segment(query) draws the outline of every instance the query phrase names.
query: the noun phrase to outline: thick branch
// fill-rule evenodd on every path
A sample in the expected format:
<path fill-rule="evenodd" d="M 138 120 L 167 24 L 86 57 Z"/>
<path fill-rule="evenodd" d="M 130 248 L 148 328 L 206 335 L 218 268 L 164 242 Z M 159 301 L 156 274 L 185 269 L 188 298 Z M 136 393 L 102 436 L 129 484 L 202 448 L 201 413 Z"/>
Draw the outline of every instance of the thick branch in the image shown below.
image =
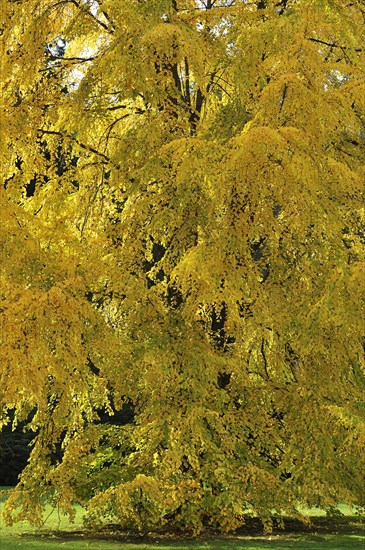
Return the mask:
<path fill-rule="evenodd" d="M 171 71 L 174 81 L 175 86 L 179 92 L 180 94 L 182 90 L 182 84 L 179 75 L 178 71 L 178 67 L 177 63 L 176 63 L 171 66 Z"/>
<path fill-rule="evenodd" d="M 199 121 L 202 109 L 205 99 L 205 97 L 200 88 L 199 87 L 196 94 L 195 109 L 191 109 L 190 119 L 189 119 L 191 130 L 191 135 L 195 135 L 198 122 Z"/>
<path fill-rule="evenodd" d="M 216 2 L 216 0 L 207 0 L 206 4 L 205 2 L 204 5 L 207 10 L 208 10 L 213 8 Z"/>

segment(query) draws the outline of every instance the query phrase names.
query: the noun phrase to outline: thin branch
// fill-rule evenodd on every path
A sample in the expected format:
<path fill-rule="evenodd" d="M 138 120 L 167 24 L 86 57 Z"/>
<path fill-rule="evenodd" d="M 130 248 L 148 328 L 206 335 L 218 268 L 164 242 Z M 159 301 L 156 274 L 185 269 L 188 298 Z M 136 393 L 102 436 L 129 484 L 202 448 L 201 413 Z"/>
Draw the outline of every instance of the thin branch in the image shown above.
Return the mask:
<path fill-rule="evenodd" d="M 349 50 L 352 49 L 346 46 L 339 45 L 335 43 L 331 42 L 329 42 L 311 37 L 307 39 L 313 42 L 322 44 L 332 48 L 338 48 L 342 50 Z M 355 48 L 354 52 L 355 51 L 357 52 L 361 52 L 364 50 L 361 48 Z"/>
<path fill-rule="evenodd" d="M 233 87 L 234 86 L 222 77 L 225 71 L 224 69 L 221 75 L 217 75 L 217 69 L 210 74 L 210 81 L 207 87 L 207 93 L 216 86 L 217 86 L 225 93 L 231 98 L 231 96 L 229 92 L 219 83 L 219 80 L 223 81 L 227 86 Z"/>
<path fill-rule="evenodd" d="M 261 348 L 261 352 L 263 360 L 264 370 L 266 377 L 267 380 L 269 380 L 268 367 L 267 360 L 265 352 L 265 341 L 263 337 L 262 339 Z"/>
<path fill-rule="evenodd" d="M 236 0 L 234 0 L 227 6 L 218 6 L 212 5 L 209 9 L 207 8 L 203 9 L 198 7 L 194 8 L 186 8 L 178 10 L 178 13 L 207 13 L 211 12 L 215 10 L 221 11 L 224 13 L 232 11 L 234 14 L 234 12 L 238 6 L 234 5 L 235 1 Z M 250 2 L 240 3 L 240 5 L 244 6 L 244 7 L 257 4 L 254 1 Z"/>
<path fill-rule="evenodd" d="M 95 0 L 97 3 L 101 12 L 107 21 L 111 28 L 111 32 L 115 32 L 115 27 L 112 22 L 110 17 L 105 10 L 105 9 L 102 8 L 102 2 L 98 1 L 100 0 Z"/>
<path fill-rule="evenodd" d="M 279 110 L 281 111 L 286 97 L 287 91 L 288 86 L 287 83 L 284 83 L 283 91 L 282 92 L 282 96 L 280 100 L 280 108 Z"/>
<path fill-rule="evenodd" d="M 130 106 L 124 105 L 117 105 L 115 106 L 107 107 L 106 110 L 111 111 L 113 111 L 121 109 L 125 109 L 129 107 Z"/>
<path fill-rule="evenodd" d="M 96 23 L 109 32 L 114 32 L 115 30 L 114 26 L 108 21 L 109 24 L 106 24 L 101 21 L 90 11 L 86 9 L 85 10 L 85 6 L 79 4 L 73 0 L 70 0 L 76 5 L 80 8 L 79 9 L 91 17 Z M 103 15 L 105 16 L 104 12 L 102 10 Z M 109 26 L 110 24 L 111 29 L 109 29 Z"/>
<path fill-rule="evenodd" d="M 38 132 L 42 134 L 55 135 L 60 137 L 67 138 L 77 143 L 79 147 L 87 151 L 97 155 L 104 159 L 104 162 L 112 163 L 111 159 L 108 156 L 89 145 L 85 144 L 81 142 L 76 138 L 71 135 L 58 131 L 47 130 L 39 127 Z M 116 167 L 119 168 L 118 164 Z"/>
<path fill-rule="evenodd" d="M 85 216 L 82 223 L 79 232 L 80 230 L 80 237 L 82 238 L 86 225 L 90 217 L 91 213 L 92 205 L 93 205 L 95 201 L 99 191 L 102 187 L 104 183 L 104 172 L 103 170 L 100 183 L 95 182 L 94 190 L 94 194 L 90 196 L 89 194 L 89 200 L 86 209 Z M 91 190 L 92 192 L 92 187 Z"/>
<path fill-rule="evenodd" d="M 39 528 L 40 529 L 42 529 L 43 528 L 50 517 L 54 512 L 57 509 L 55 508 L 59 509 L 59 498 L 56 503 L 51 509 L 51 510 L 47 516 L 43 519 L 41 524 Z"/>
<path fill-rule="evenodd" d="M 208 92 L 214 88 L 216 86 L 217 86 L 230 98 L 232 98 L 232 95 L 217 81 L 213 83 Z"/>
<path fill-rule="evenodd" d="M 217 80 L 216 80 L 213 82 L 213 78 L 215 78 L 216 76 L 216 72 L 215 70 L 212 74 L 211 72 L 211 80 L 213 83 L 219 80 L 221 80 L 226 84 L 231 87 L 233 87 L 234 86 L 230 83 L 225 79 L 224 79 L 222 75 L 223 75 L 225 71 L 224 69 L 221 76 L 217 76 Z"/>
<path fill-rule="evenodd" d="M 106 143 L 105 147 L 106 149 L 110 136 L 111 132 L 115 125 L 122 120 L 128 117 L 134 113 L 128 113 L 118 118 L 111 123 L 104 133 L 105 135 L 106 133 Z"/>
<path fill-rule="evenodd" d="M 191 105 L 190 84 L 189 71 L 189 66 L 188 59 L 185 55 L 184 61 L 185 77 L 185 94 L 186 102 L 187 102 L 190 107 Z"/>
<path fill-rule="evenodd" d="M 139 108 L 134 111 L 123 115 L 112 122 L 103 133 L 100 138 L 99 143 L 100 145 L 104 135 L 106 134 L 106 139 L 105 137 L 106 143 L 104 151 L 106 149 L 110 136 L 112 130 L 117 123 L 126 118 L 135 114 L 144 114 L 146 110 L 139 109 Z M 122 108 L 122 106 L 119 107 Z"/>
<path fill-rule="evenodd" d="M 87 58 L 79 57 L 68 57 L 52 55 L 48 55 L 47 57 L 52 61 L 56 60 L 74 62 L 76 63 L 81 62 L 89 62 L 94 60 L 98 58 L 99 57 L 98 55 Z"/>
<path fill-rule="evenodd" d="M 79 10 L 88 15 L 99 25 L 105 30 L 109 32 L 114 32 L 115 28 L 110 21 L 102 9 L 101 11 L 108 22 L 107 24 L 99 20 L 93 13 L 86 9 L 86 6 L 81 4 L 75 0 L 62 0 L 49 7 L 52 8 L 56 8 L 61 5 L 61 6 L 67 4 L 72 4 L 76 6 Z"/>

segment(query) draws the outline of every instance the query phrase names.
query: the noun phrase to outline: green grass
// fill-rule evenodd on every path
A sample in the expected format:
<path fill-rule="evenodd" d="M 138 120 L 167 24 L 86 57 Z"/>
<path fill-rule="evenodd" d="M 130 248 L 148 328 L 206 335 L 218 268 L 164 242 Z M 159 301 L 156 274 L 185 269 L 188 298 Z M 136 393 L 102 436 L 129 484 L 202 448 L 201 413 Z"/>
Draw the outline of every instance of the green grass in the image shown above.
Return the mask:
<path fill-rule="evenodd" d="M 272 548 L 279 550 L 287 550 L 291 549 L 298 550 L 364 550 L 365 541 L 363 537 L 342 535 L 322 536 L 306 536 L 290 537 L 285 535 L 274 537 L 263 537 L 251 540 L 245 538 L 226 540 L 174 542 L 129 543 L 118 541 L 104 541 L 95 539 L 75 540 L 69 540 L 61 538 L 29 538 L 13 536 L 0 536 L 0 550 L 11 550 L 15 549 L 28 550 L 55 550 L 60 546 L 66 550 L 141 550 L 159 549 L 164 550 L 187 550 L 191 548 L 198 550 L 229 549 L 236 550 L 240 549 L 253 550 Z"/>
<path fill-rule="evenodd" d="M 353 511 L 342 505 L 339 510 L 345 515 L 339 518 L 326 518 L 319 510 L 305 510 L 313 519 L 313 527 L 309 530 L 299 527 L 297 523 L 288 522 L 287 530 L 270 536 L 264 536 L 255 528 L 251 534 L 245 533 L 239 536 L 209 538 L 192 540 L 186 539 L 174 540 L 166 538 L 145 539 L 127 538 L 121 532 L 112 535 L 104 533 L 90 534 L 85 531 L 82 521 L 83 512 L 80 507 L 76 507 L 76 516 L 75 523 L 71 524 L 67 518 L 58 516 L 57 511 L 52 511 L 50 507 L 46 510 L 47 521 L 41 529 L 37 530 L 26 522 L 21 522 L 11 527 L 5 526 L 3 520 L 0 520 L 0 550 L 55 550 L 60 546 L 66 550 L 149 550 L 153 549 L 168 550 L 178 549 L 183 550 L 192 548 L 196 550 L 225 549 L 263 550 L 270 547 L 279 550 L 287 550 L 291 549 L 300 550 L 365 550 L 365 538 L 363 528 L 358 518 L 353 516 Z M 4 504 L 4 497 L 0 501 L 0 514 Z"/>

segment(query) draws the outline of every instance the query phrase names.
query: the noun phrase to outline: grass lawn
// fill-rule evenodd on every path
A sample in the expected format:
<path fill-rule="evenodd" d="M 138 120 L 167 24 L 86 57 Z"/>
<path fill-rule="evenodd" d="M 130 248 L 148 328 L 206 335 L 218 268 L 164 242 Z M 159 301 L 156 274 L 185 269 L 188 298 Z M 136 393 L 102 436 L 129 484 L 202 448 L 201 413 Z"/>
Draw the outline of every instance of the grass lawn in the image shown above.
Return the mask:
<path fill-rule="evenodd" d="M 57 512 L 49 509 L 46 514 L 50 514 L 44 526 L 38 531 L 26 522 L 22 522 L 12 527 L 5 526 L 3 520 L 0 520 L 0 550 L 55 550 L 60 546 L 66 550 L 146 550 L 157 549 L 166 550 L 195 548 L 195 550 L 224 549 L 237 549 L 254 550 L 272 548 L 279 550 L 315 550 L 319 549 L 344 550 L 365 550 L 365 539 L 364 526 L 360 522 L 359 518 L 351 515 L 351 510 L 346 507 L 340 507 L 341 512 L 346 515 L 338 518 L 328 518 L 321 515 L 315 510 L 307 510 L 306 513 L 312 517 L 313 525 L 309 530 L 295 522 L 288 520 L 285 532 L 277 531 L 272 535 L 264 536 L 256 524 L 235 536 L 194 539 L 196 540 L 163 538 L 144 538 L 128 537 L 122 532 L 90 534 L 84 529 L 82 522 L 82 508 L 77 508 L 75 524 L 70 524 L 65 517 L 59 518 Z M 3 498 L 0 502 L 0 513 L 2 512 Z"/>

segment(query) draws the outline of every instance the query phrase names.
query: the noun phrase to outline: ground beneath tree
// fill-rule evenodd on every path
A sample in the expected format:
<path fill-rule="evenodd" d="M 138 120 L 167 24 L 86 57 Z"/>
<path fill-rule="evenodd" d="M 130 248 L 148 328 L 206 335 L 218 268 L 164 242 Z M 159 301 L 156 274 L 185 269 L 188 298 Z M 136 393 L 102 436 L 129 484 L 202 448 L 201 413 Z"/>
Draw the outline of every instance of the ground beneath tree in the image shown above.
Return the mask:
<path fill-rule="evenodd" d="M 273 532 L 269 535 L 264 534 L 261 522 L 255 518 L 248 518 L 245 525 L 236 531 L 234 535 L 221 535 L 215 530 L 208 530 L 200 537 L 194 537 L 189 533 L 176 532 L 167 528 L 155 533 L 137 533 L 121 529 L 118 525 L 108 524 L 96 531 L 81 529 L 73 531 L 51 530 L 22 535 L 28 538 L 39 538 L 62 542 L 92 539 L 103 541 L 118 541 L 123 543 L 158 544 L 166 544 L 202 542 L 227 542 L 231 543 L 247 541 L 267 543 L 276 540 L 305 540 L 309 542 L 322 541 L 329 535 L 353 536 L 357 539 L 363 537 L 363 543 L 365 548 L 365 527 L 364 520 L 356 516 L 336 516 L 334 517 L 312 517 L 310 525 L 305 525 L 297 520 L 289 518 L 285 520 L 285 528 L 282 529 L 274 525 Z"/>

